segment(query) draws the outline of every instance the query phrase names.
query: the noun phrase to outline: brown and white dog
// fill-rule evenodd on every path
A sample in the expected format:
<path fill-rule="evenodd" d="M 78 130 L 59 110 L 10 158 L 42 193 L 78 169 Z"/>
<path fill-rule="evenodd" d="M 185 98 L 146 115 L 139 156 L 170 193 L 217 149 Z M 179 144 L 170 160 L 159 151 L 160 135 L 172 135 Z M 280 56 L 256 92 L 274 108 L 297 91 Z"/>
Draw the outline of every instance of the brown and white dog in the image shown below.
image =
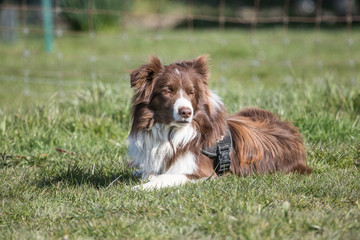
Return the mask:
<path fill-rule="evenodd" d="M 137 173 L 144 179 L 148 179 L 151 181 L 137 187 L 146 189 L 157 188 L 182 184 L 190 180 L 214 176 L 213 160 L 202 153 L 202 148 L 214 145 L 224 135 L 227 127 L 230 131 L 232 136 L 231 165 L 228 172 L 242 176 L 257 173 L 266 174 L 274 171 L 308 173 L 312 171 L 306 164 L 306 157 L 301 135 L 294 126 L 287 122 L 280 120 L 268 111 L 254 108 L 246 109 L 232 115 L 228 116 L 220 98 L 208 89 L 208 77 L 207 56 L 201 56 L 192 61 L 183 61 L 164 66 L 157 57 L 152 57 L 149 63 L 141 66 L 131 73 L 131 86 L 135 91 L 132 101 L 132 127 L 128 138 L 129 150 L 129 156 L 133 159 L 132 166 L 138 169 Z"/>

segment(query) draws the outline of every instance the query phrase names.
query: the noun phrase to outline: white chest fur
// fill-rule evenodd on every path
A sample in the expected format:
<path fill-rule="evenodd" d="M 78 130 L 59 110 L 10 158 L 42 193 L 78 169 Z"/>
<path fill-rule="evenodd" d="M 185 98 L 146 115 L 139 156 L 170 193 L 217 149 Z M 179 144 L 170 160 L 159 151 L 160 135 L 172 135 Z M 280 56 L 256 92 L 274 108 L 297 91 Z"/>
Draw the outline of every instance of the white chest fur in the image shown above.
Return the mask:
<path fill-rule="evenodd" d="M 177 149 L 184 146 L 193 140 L 197 134 L 196 129 L 190 124 L 183 127 L 172 127 L 162 124 L 157 124 L 156 122 L 150 131 L 139 132 L 135 134 L 129 135 L 128 139 L 129 147 L 129 156 L 134 159 L 133 166 L 138 168 L 143 178 L 147 178 L 151 175 L 168 174 L 193 174 L 197 169 L 196 159 L 193 153 L 189 152 L 179 155 L 172 165 L 167 170 L 165 159 L 175 156 Z"/>

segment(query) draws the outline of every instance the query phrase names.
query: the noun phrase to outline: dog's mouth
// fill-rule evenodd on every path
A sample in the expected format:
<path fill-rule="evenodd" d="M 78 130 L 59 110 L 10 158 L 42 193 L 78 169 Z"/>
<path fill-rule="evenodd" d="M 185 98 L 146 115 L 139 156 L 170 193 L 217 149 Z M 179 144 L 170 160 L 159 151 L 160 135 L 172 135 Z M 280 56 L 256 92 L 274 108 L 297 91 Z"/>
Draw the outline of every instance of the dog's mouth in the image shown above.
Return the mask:
<path fill-rule="evenodd" d="M 175 126 L 181 126 L 182 127 L 187 125 L 191 123 L 191 121 L 187 120 L 180 120 L 172 122 L 171 126 L 172 125 Z"/>
<path fill-rule="evenodd" d="M 182 120 L 180 121 L 176 121 L 176 123 L 183 124 L 187 124 L 191 122 L 186 120 Z"/>

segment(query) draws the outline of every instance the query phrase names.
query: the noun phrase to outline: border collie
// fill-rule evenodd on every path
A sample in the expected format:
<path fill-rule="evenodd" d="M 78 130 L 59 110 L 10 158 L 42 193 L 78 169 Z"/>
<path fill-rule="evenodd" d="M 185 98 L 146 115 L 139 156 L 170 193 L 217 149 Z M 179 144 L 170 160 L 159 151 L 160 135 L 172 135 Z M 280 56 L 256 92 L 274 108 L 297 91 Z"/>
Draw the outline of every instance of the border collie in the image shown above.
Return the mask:
<path fill-rule="evenodd" d="M 129 150 L 129 155 L 132 159 L 131 165 L 139 170 L 135 172 L 144 179 L 149 179 L 147 183 L 137 186 L 137 188 L 148 189 L 159 188 L 183 184 L 190 180 L 213 177 L 220 175 L 214 168 L 214 158 L 204 153 L 203 149 L 210 148 L 218 143 L 229 132 L 231 136 L 231 148 L 229 152 L 229 167 L 228 172 L 242 176 L 253 174 L 265 174 L 280 171 L 286 173 L 292 172 L 311 173 L 311 168 L 307 167 L 305 151 L 301 135 L 295 127 L 288 122 L 282 121 L 273 114 L 265 110 L 253 108 L 246 109 L 232 115 L 228 116 L 220 97 L 208 89 L 208 77 L 207 56 L 201 56 L 191 61 L 183 61 L 164 66 L 157 57 L 152 57 L 148 63 L 131 72 L 131 86 L 134 90 L 134 95 L 132 101 L 132 127 L 128 138 Z"/>

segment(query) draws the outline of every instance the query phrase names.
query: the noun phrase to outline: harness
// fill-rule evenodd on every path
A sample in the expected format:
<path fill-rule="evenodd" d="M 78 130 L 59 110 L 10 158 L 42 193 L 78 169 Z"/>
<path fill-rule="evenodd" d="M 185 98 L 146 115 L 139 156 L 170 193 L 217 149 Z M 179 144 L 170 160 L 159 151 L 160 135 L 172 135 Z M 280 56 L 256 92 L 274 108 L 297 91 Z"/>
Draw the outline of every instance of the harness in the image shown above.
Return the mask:
<path fill-rule="evenodd" d="M 206 147 L 202 148 L 201 152 L 206 156 L 212 159 L 213 161 L 213 167 L 216 174 L 220 176 L 229 171 L 230 167 L 231 160 L 230 157 L 230 153 L 232 146 L 232 137 L 230 132 L 227 128 L 225 134 L 221 139 L 217 141 L 215 145 L 210 147 Z"/>

